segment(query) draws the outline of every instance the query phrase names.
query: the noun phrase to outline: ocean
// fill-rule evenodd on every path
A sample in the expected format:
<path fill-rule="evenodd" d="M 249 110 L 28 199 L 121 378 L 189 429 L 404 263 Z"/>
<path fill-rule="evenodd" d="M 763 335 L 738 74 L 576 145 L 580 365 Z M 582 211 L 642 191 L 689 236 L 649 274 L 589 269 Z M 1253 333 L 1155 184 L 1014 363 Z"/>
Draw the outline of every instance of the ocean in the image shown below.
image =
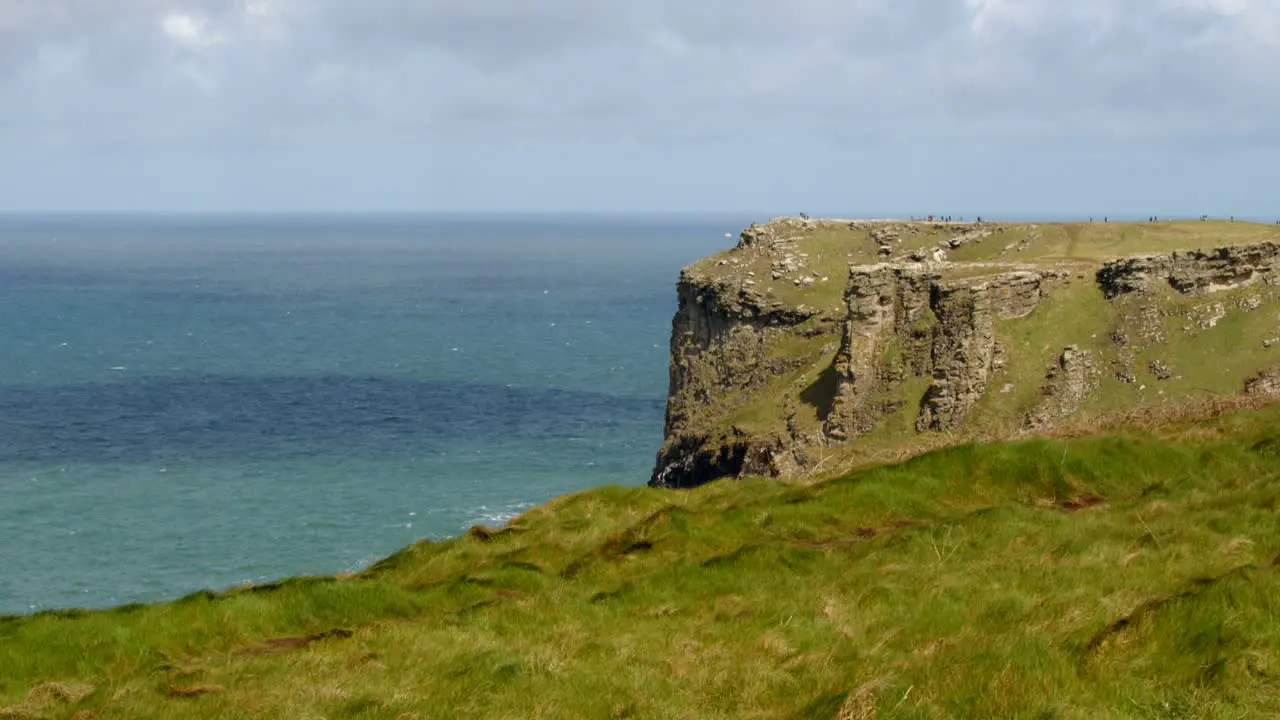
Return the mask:
<path fill-rule="evenodd" d="M 0 614 L 166 600 L 189 593 L 294 575 L 353 571 L 422 538 L 453 537 L 475 523 L 495 525 L 555 496 L 605 484 L 643 485 L 662 438 L 674 285 L 681 267 L 734 241 L 724 238 L 755 218 L 175 217 L 79 217 L 0 218 Z"/>

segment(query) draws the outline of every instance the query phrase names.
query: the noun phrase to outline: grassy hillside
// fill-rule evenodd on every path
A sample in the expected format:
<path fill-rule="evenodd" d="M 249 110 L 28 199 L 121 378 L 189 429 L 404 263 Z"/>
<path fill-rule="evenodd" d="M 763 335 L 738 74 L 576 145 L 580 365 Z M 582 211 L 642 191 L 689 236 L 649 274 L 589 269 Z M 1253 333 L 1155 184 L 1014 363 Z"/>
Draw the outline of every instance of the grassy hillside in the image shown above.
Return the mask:
<path fill-rule="evenodd" d="M 609 487 L 562 498 L 516 519 L 500 531 L 477 530 L 454 541 L 416 544 L 359 575 L 300 579 L 220 593 L 199 593 L 169 604 L 0 619 L 0 718 L 817 718 L 1274 718 L 1280 692 L 1280 409 L 1261 409 L 1156 430 L 1080 438 L 962 446 L 808 485 L 762 481 L 720 482 L 689 493 Z"/>

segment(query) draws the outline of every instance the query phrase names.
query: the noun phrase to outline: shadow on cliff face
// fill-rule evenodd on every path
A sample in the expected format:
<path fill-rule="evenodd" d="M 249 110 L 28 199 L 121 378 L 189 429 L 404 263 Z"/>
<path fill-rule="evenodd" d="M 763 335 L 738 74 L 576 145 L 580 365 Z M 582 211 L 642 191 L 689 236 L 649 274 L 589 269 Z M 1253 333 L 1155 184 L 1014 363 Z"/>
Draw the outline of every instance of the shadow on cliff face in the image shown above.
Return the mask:
<path fill-rule="evenodd" d="M 659 453 L 655 469 L 649 484 L 653 487 L 678 488 L 693 488 L 724 477 L 737 477 L 742 473 L 750 447 L 745 438 L 737 442 L 726 441 L 722 444 L 712 444 L 706 436 L 682 436 L 677 442 L 662 449 Z"/>
<path fill-rule="evenodd" d="M 723 478 L 754 474 L 777 475 L 776 461 L 791 454 L 794 447 L 785 437 L 774 432 L 751 436 L 736 427 L 730 433 L 722 436 L 694 435 L 680 435 L 659 451 L 649 486 L 671 488 L 692 488 Z M 819 422 L 825 422 L 833 407 L 838 389 L 838 376 L 834 366 L 828 366 L 800 394 L 801 401 L 814 409 Z"/>
<path fill-rule="evenodd" d="M 813 407 L 819 420 L 825 423 L 833 407 L 838 388 L 838 376 L 834 366 L 827 366 L 814 381 L 799 394 L 802 402 Z"/>

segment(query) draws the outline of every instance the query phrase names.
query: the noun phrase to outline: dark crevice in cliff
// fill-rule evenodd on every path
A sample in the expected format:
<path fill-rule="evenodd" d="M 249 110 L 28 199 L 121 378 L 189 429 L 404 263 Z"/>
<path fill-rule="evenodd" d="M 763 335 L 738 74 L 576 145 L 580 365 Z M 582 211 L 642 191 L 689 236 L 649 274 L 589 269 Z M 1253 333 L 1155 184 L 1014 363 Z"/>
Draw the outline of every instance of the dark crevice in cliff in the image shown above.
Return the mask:
<path fill-rule="evenodd" d="M 750 446 L 745 439 L 727 444 L 708 445 L 709 438 L 698 436 L 681 436 L 675 444 L 663 448 L 659 455 L 657 464 L 649 484 L 656 487 L 681 488 L 695 487 L 723 477 L 737 477 L 742 473 Z"/>

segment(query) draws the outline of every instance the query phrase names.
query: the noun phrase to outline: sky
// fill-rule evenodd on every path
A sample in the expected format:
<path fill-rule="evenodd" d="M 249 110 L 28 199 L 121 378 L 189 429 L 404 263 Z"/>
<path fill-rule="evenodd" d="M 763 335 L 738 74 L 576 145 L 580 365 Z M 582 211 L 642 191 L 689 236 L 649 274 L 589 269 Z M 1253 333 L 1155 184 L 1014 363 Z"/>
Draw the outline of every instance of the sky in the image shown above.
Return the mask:
<path fill-rule="evenodd" d="M 814 214 L 1005 213 L 1280 216 L 1280 0 L 353 0 L 0 0 L 0 212 L 584 212 L 809 212 Z"/>

